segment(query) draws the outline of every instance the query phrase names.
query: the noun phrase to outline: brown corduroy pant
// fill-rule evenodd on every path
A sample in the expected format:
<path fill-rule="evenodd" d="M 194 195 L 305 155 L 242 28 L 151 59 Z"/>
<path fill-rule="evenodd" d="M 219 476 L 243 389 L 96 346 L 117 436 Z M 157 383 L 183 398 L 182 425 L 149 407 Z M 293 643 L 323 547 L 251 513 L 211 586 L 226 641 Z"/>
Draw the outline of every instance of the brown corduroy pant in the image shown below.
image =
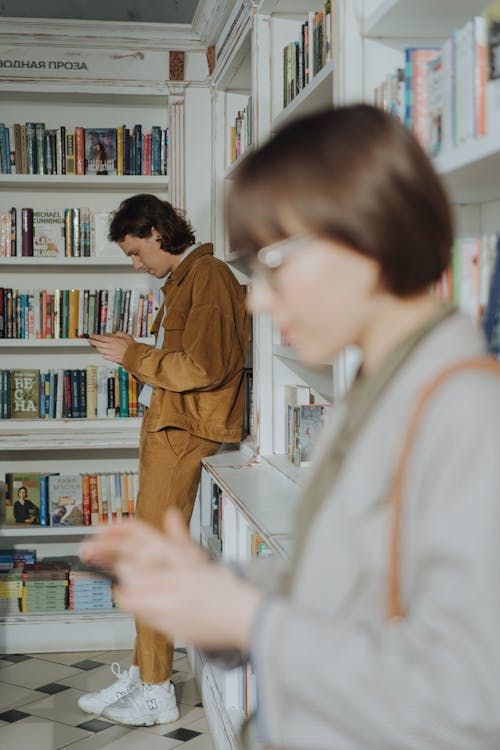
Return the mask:
<path fill-rule="evenodd" d="M 191 517 L 201 474 L 201 458 L 217 453 L 221 444 L 191 434 L 185 430 L 169 427 L 156 432 L 148 432 L 148 412 L 146 411 L 141 430 L 139 464 L 139 488 L 136 509 L 136 516 L 159 530 L 162 526 L 165 511 L 172 507 L 180 509 L 188 525 Z M 140 677 L 144 682 L 155 684 L 163 682 L 171 677 L 174 644 L 159 633 L 136 620 L 136 637 L 132 663 L 139 667 Z"/>

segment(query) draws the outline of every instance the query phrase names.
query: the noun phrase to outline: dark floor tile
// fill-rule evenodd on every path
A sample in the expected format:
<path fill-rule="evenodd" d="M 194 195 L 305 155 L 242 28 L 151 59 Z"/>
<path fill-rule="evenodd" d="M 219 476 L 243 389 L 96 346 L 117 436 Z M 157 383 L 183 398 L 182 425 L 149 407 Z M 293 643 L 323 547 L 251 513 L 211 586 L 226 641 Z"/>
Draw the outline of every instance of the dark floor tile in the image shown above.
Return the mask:
<path fill-rule="evenodd" d="M 70 666 L 85 670 L 91 670 L 103 666 L 103 663 L 91 660 L 84 660 L 71 665 Z"/>
<path fill-rule="evenodd" d="M 98 719 L 92 719 L 76 726 L 78 728 L 96 733 L 104 730 L 109 728 L 114 725 L 112 723 Z"/>
<path fill-rule="evenodd" d="M 187 650 L 188 649 L 179 647 L 174 650 L 178 653 L 180 653 L 187 654 Z"/>
<path fill-rule="evenodd" d="M 180 727 L 164 735 L 163 736 L 181 741 L 186 742 L 201 734 L 200 732 Z"/>
<path fill-rule="evenodd" d="M 9 723 L 13 723 L 29 716 L 27 713 L 13 709 L 2 713 L 0 713 L 0 721 L 8 722 Z"/>
<path fill-rule="evenodd" d="M 39 692 L 42 692 L 51 695 L 56 694 L 65 690 L 69 689 L 69 686 L 64 685 L 56 683 L 50 683 L 42 687 L 38 687 L 35 689 Z"/>
<path fill-rule="evenodd" d="M 0 659 L 9 661 L 10 662 L 15 663 L 19 663 L 24 661 L 29 660 L 34 657 L 32 657 L 24 654 L 11 654 L 9 655 L 5 654 L 0 656 Z"/>

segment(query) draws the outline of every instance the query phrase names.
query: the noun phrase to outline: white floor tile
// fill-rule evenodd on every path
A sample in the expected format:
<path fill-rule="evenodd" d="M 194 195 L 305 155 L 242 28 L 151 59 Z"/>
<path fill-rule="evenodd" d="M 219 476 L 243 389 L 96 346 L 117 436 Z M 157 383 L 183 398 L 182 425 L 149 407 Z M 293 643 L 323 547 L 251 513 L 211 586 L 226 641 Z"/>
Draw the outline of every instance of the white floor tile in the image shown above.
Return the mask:
<path fill-rule="evenodd" d="M 203 717 L 188 724 L 187 723 L 187 728 L 198 732 L 210 734 L 210 727 L 207 720 L 205 716 Z"/>
<path fill-rule="evenodd" d="M 83 711 L 77 706 L 77 700 L 84 693 L 75 689 L 69 689 L 53 695 L 48 695 L 43 699 L 29 704 L 29 713 L 40 717 L 75 726 L 91 719 L 95 717 Z"/>
<path fill-rule="evenodd" d="M 108 729 L 95 733 L 85 739 L 76 742 L 66 746 L 65 750 L 101 750 L 107 748 L 113 743 L 119 740 L 130 732 L 130 730 L 123 726 L 114 725 Z"/>
<path fill-rule="evenodd" d="M 79 669 L 77 674 L 74 673 L 68 677 L 57 680 L 62 684 L 87 692 L 99 690 L 110 685 L 116 680 L 116 676 L 111 671 L 110 666 L 104 664 L 103 666 L 90 670 L 83 671 Z"/>
<path fill-rule="evenodd" d="M 0 727 L 0 747 L 4 750 L 18 750 L 32 748 L 39 750 L 57 750 L 71 743 L 89 736 L 89 732 L 70 726 L 53 722 L 37 717 L 31 717 Z"/>
<path fill-rule="evenodd" d="M 194 678 L 191 678 L 190 680 L 178 682 L 174 682 L 177 702 L 191 705 L 192 706 L 196 706 L 201 700 L 200 692 Z"/>
<path fill-rule="evenodd" d="M 0 710 L 1 712 L 16 708 L 22 709 L 21 707 L 32 702 L 40 699 L 44 694 L 21 687 L 0 682 Z"/>
<path fill-rule="evenodd" d="M 105 664 L 110 664 L 114 662 L 118 662 L 122 668 L 127 668 L 131 665 L 132 659 L 132 649 L 127 650 L 122 650 L 103 652 L 97 652 L 94 657 L 96 661 L 99 661 Z"/>
<path fill-rule="evenodd" d="M 93 748 L 104 747 L 108 750 L 169 750 L 179 745 L 179 741 L 149 733 L 141 729 L 134 729 L 118 736 L 106 744 L 101 746 L 93 744 L 84 745 L 79 743 L 71 746 L 71 750 L 81 750 L 81 747 L 86 748 Z M 105 730 L 106 734 L 110 730 Z"/>
<path fill-rule="evenodd" d="M 162 735 L 179 728 L 192 728 L 192 722 L 196 722 L 204 717 L 204 713 L 203 709 L 199 707 L 195 707 L 185 704 L 178 704 L 180 715 L 177 721 L 161 725 L 155 725 L 152 727 L 143 727 L 144 731 L 146 731 Z"/>
<path fill-rule="evenodd" d="M 49 653 L 31 654 L 29 655 L 44 660 L 54 662 L 60 664 L 71 665 L 77 662 L 85 660 L 89 660 L 104 661 L 95 657 L 102 652 L 94 651 L 85 651 L 83 652 L 57 653 Z"/>
<path fill-rule="evenodd" d="M 11 684 L 33 689 L 54 682 L 60 682 L 64 678 L 72 676 L 81 672 L 81 670 L 47 661 L 43 661 L 39 659 L 34 658 L 9 666 L 1 671 L 1 680 Z"/>
<path fill-rule="evenodd" d="M 210 735 L 206 734 L 200 734 L 200 735 L 188 741 L 182 745 L 182 750 L 216 750 L 215 746 L 212 740 Z M 190 729 L 193 727 L 189 727 Z"/>

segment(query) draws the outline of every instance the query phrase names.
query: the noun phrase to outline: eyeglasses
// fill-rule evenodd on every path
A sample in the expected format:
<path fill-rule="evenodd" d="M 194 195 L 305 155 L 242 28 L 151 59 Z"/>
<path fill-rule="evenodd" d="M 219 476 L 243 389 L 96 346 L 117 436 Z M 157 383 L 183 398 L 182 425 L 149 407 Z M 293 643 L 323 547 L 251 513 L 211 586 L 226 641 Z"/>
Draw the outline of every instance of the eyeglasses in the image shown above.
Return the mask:
<path fill-rule="evenodd" d="M 272 286 L 273 284 L 275 271 L 280 268 L 284 261 L 304 246 L 313 237 L 309 234 L 298 234 L 261 248 L 254 259 L 252 265 L 252 274 L 257 278 L 262 278 Z"/>

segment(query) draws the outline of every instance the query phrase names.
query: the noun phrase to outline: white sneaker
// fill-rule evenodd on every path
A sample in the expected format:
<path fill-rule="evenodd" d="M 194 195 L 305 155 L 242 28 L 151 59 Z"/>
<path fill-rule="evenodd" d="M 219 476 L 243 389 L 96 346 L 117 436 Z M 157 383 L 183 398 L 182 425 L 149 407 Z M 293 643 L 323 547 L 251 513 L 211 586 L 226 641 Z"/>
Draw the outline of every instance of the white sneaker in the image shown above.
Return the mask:
<path fill-rule="evenodd" d="M 174 684 L 168 680 L 160 684 L 148 684 L 141 681 L 135 688 L 125 696 L 105 708 L 102 715 L 108 719 L 122 724 L 134 726 L 148 726 L 176 721 L 179 717 L 179 712 L 176 703 Z"/>
<path fill-rule="evenodd" d="M 78 700 L 78 706 L 84 711 L 92 714 L 101 715 L 105 707 L 115 702 L 136 688 L 140 681 L 139 676 L 139 668 L 133 665 L 127 670 L 121 671 L 119 663 L 114 662 L 111 666 L 111 670 L 117 679 L 113 684 L 101 690 L 83 695 Z"/>

